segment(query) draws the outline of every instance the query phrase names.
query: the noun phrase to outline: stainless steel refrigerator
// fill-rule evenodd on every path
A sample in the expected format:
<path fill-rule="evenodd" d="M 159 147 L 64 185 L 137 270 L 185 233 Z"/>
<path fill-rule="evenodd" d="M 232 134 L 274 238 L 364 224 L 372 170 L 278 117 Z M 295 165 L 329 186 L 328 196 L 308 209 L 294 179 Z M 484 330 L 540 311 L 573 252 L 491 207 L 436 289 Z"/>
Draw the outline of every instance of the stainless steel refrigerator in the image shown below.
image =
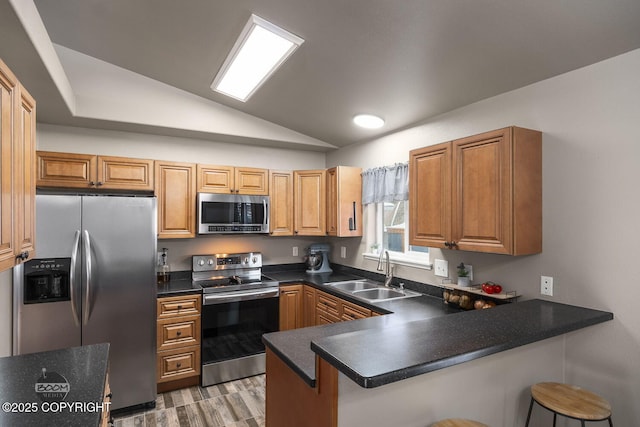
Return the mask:
<path fill-rule="evenodd" d="M 40 195 L 36 195 L 36 258 L 14 269 L 14 355 L 105 342 L 110 343 L 109 366 L 109 380 L 113 394 L 111 410 L 142 404 L 155 404 L 156 392 L 156 283 L 155 274 L 157 238 L 156 199 L 152 197 Z"/>

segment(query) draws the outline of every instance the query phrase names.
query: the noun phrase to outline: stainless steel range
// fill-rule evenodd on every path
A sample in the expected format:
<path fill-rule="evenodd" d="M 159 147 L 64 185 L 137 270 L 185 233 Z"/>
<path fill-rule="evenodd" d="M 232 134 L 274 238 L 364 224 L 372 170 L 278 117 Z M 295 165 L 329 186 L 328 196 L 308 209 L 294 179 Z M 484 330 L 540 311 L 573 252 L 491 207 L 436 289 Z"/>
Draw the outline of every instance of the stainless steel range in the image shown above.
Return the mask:
<path fill-rule="evenodd" d="M 192 256 L 192 278 L 194 285 L 203 288 L 203 303 L 201 325 L 202 350 L 201 355 L 202 364 L 201 381 L 202 387 L 264 373 L 265 371 L 265 351 L 262 339 L 262 334 L 277 331 L 279 320 L 279 283 L 262 275 L 262 253 L 245 253 L 201 255 Z"/>

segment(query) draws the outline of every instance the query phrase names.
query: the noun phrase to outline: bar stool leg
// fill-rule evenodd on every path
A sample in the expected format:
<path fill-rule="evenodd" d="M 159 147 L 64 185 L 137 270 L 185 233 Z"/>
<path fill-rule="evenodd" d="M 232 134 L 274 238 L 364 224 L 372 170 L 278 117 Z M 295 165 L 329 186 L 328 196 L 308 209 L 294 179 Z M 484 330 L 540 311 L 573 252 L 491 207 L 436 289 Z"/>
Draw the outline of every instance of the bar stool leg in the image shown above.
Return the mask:
<path fill-rule="evenodd" d="M 532 411 L 532 409 L 534 401 L 533 396 L 530 400 L 530 403 L 527 417 L 525 427 L 528 427 L 529 425 L 531 415 Z"/>
<path fill-rule="evenodd" d="M 613 425 L 612 421 L 611 416 L 608 418 L 609 426 L 612 427 L 613 427 Z"/>
<path fill-rule="evenodd" d="M 581 420 L 581 426 L 584 427 L 585 427 L 585 421 L 583 420 Z"/>
<path fill-rule="evenodd" d="M 557 413 L 554 412 L 553 417 L 553 427 L 556 427 L 556 423 Z"/>

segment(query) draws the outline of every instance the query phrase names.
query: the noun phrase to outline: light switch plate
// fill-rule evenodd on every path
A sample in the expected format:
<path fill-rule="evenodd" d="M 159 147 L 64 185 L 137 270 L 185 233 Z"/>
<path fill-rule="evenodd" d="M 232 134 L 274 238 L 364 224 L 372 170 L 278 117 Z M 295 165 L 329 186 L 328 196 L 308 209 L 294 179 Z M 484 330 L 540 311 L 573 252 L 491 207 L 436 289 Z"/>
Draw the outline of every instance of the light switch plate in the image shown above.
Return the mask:
<path fill-rule="evenodd" d="M 345 246 L 341 246 L 341 258 L 346 258 L 346 248 Z"/>
<path fill-rule="evenodd" d="M 434 264 L 435 271 L 435 275 L 441 277 L 448 277 L 448 261 L 440 259 L 435 259 L 435 266 Z"/>

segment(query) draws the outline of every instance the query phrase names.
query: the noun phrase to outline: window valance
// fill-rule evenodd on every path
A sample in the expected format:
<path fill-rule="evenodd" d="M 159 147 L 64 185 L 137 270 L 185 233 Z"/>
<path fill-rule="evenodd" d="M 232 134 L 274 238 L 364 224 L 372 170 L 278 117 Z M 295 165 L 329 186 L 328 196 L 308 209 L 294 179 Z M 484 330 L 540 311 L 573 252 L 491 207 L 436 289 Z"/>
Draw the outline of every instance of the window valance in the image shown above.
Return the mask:
<path fill-rule="evenodd" d="M 408 200 L 408 162 L 391 166 L 385 166 L 368 169 L 362 172 L 363 197 L 362 202 L 364 205 L 374 203 Z"/>

